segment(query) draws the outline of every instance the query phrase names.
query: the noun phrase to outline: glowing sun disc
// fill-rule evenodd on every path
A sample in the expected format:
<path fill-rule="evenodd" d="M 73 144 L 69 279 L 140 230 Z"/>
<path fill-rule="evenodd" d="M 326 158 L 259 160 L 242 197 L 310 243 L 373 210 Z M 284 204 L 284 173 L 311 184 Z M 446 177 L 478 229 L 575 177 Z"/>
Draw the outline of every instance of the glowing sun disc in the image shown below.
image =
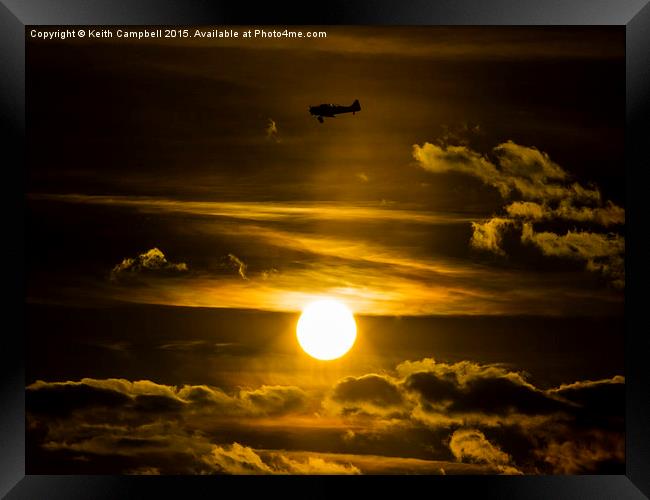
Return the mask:
<path fill-rule="evenodd" d="M 357 333 L 355 320 L 349 309 L 343 304 L 335 300 L 325 299 L 310 303 L 304 309 L 297 325 L 297 338 L 300 345 L 307 354 L 319 360 L 330 360 L 338 358 L 348 352 L 355 342 Z"/>

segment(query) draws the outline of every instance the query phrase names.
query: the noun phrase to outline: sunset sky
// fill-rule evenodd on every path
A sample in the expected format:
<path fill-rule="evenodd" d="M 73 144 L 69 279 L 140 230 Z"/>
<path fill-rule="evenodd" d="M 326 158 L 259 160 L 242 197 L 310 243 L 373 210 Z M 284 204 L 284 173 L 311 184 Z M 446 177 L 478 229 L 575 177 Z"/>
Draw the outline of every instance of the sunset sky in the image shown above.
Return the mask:
<path fill-rule="evenodd" d="M 624 31 L 619 28 L 399 28 L 323 27 L 327 39 L 27 40 L 27 323 L 28 473 L 342 473 L 621 473 L 624 469 L 624 383 L 623 360 L 625 213 L 623 165 L 625 84 Z M 305 305 L 322 298 L 339 300 L 355 314 L 358 339 L 346 356 L 321 362 L 307 355 L 296 342 L 296 322 Z M 319 122 L 307 110 L 321 103 L 351 104 L 359 98 L 361 112 Z"/>

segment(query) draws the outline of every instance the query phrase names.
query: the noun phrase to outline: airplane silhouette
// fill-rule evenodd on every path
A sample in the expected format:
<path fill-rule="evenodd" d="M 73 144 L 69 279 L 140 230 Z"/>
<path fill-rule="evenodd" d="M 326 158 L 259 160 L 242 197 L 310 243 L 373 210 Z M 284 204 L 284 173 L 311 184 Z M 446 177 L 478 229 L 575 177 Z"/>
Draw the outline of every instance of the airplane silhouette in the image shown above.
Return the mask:
<path fill-rule="evenodd" d="M 351 106 L 346 106 L 330 104 L 321 104 L 317 106 L 310 106 L 309 111 L 311 115 L 316 116 L 319 122 L 323 123 L 323 117 L 336 117 L 334 115 L 352 112 L 354 114 L 362 109 L 357 98 Z"/>

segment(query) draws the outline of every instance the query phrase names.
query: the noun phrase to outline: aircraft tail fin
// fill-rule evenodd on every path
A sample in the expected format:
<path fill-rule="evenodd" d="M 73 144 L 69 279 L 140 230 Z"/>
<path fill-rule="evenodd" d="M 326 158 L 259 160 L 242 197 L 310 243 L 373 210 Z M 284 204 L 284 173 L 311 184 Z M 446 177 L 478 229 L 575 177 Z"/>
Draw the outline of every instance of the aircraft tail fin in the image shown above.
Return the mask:
<path fill-rule="evenodd" d="M 361 110 L 360 104 L 358 98 L 357 100 L 356 98 L 351 107 L 355 112 Z"/>

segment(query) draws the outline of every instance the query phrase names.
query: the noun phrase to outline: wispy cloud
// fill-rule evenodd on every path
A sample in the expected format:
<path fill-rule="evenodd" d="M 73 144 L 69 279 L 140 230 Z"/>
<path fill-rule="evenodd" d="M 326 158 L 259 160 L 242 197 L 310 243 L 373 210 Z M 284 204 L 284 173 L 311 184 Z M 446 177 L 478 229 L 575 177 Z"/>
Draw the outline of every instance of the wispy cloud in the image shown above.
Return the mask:
<path fill-rule="evenodd" d="M 29 199 L 56 201 L 68 203 L 98 205 L 118 207 L 130 207 L 145 213 L 174 213 L 209 216 L 258 221 L 317 220 L 356 221 L 397 221 L 425 224 L 449 224 L 473 221 L 471 214 L 439 212 L 435 213 L 413 209 L 395 209 L 380 203 L 360 203 L 356 204 L 323 202 L 315 203 L 241 202 L 191 201 L 131 196 L 113 196 L 70 194 L 29 194 Z"/>
<path fill-rule="evenodd" d="M 239 258 L 235 254 L 230 253 L 227 257 L 232 265 L 236 268 L 238 273 L 243 280 L 248 280 L 246 273 L 247 265 Z"/>
<path fill-rule="evenodd" d="M 266 125 L 265 132 L 267 139 L 271 140 L 275 142 L 281 142 L 279 131 L 276 123 L 273 119 L 269 118 Z"/>

